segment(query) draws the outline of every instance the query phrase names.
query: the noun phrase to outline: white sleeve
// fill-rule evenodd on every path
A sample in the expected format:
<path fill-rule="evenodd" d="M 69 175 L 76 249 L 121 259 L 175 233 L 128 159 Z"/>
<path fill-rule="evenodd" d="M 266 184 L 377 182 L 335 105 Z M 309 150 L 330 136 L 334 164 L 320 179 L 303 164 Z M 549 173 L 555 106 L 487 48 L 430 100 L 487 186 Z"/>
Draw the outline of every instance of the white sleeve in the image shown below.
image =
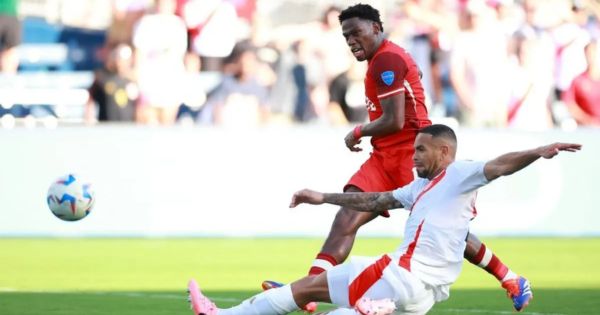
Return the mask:
<path fill-rule="evenodd" d="M 485 176 L 484 169 L 486 162 L 480 161 L 458 161 L 453 163 L 451 167 L 456 169 L 461 178 L 459 187 L 463 192 L 467 192 L 475 190 L 489 183 L 489 180 Z"/>
<path fill-rule="evenodd" d="M 412 206 L 414 202 L 414 195 L 415 197 L 414 191 L 415 181 L 412 181 L 412 182 L 402 187 L 395 189 L 392 193 L 394 198 L 400 202 L 403 205 L 404 209 L 410 209 Z"/>

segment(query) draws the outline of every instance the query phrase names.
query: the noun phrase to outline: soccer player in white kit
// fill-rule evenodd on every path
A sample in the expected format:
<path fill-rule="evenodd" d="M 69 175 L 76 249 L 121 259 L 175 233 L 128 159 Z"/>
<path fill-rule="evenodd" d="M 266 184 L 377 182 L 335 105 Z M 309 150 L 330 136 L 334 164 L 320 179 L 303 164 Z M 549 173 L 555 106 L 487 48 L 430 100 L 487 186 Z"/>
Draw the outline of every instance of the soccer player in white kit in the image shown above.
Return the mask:
<path fill-rule="evenodd" d="M 487 162 L 465 161 L 455 161 L 457 139 L 452 129 L 444 125 L 436 124 L 420 129 L 414 144 L 415 150 L 413 158 L 418 177 L 409 184 L 393 191 L 377 193 L 322 193 L 306 189 L 294 193 L 290 207 L 304 203 L 316 205 L 326 203 L 347 207 L 360 211 L 381 211 L 387 209 L 406 208 L 410 213 L 405 228 L 403 242 L 395 252 L 370 259 L 351 258 L 349 262 L 337 266 L 317 276 L 303 278 L 288 285 L 263 292 L 229 309 L 219 309 L 209 299 L 202 295 L 195 281 L 191 280 L 189 286 L 191 306 L 195 314 L 211 315 L 250 314 L 287 314 L 312 301 L 330 302 L 341 307 L 329 314 L 390 314 L 395 310 L 399 314 L 426 314 L 436 302 L 448 299 L 450 285 L 456 280 L 461 270 L 469 223 L 474 216 L 474 204 L 478 188 L 501 176 L 509 175 L 522 169 L 541 157 L 548 159 L 563 151 L 575 152 L 581 149 L 581 144 L 556 143 L 529 150 L 509 153 Z"/>

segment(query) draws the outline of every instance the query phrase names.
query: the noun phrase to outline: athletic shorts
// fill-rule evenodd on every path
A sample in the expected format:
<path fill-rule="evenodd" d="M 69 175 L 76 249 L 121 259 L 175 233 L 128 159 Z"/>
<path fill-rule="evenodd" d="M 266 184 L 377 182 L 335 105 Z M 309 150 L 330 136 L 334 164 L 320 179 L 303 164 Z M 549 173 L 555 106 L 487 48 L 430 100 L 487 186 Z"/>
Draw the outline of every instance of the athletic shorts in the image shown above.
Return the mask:
<path fill-rule="evenodd" d="M 17 17 L 8 15 L 0 15 L 0 51 L 6 50 L 16 46 L 20 44 L 21 40 L 21 31 L 20 22 Z"/>
<path fill-rule="evenodd" d="M 359 170 L 355 173 L 344 187 L 344 192 L 351 186 L 355 186 L 365 192 L 381 192 L 390 191 L 408 184 L 414 179 L 413 170 L 413 160 L 414 148 L 412 143 L 410 143 L 373 151 L 370 156 L 362 165 Z M 387 210 L 381 214 L 386 217 L 390 217 Z"/>
<path fill-rule="evenodd" d="M 376 299 L 390 298 L 396 303 L 397 313 L 414 315 L 427 313 L 435 303 L 433 290 L 421 281 L 409 271 L 399 266 L 397 261 L 393 260 L 388 254 L 380 257 L 351 257 L 349 261 L 327 271 L 327 279 L 331 302 L 342 307 L 353 307 L 358 299 L 365 297 Z"/>

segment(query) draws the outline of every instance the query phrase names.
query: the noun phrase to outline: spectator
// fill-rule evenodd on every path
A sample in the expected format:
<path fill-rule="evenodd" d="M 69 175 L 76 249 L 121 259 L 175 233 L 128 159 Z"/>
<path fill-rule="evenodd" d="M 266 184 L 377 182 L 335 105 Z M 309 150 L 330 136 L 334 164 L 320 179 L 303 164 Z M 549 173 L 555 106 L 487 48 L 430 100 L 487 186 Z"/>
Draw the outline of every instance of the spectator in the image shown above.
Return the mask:
<path fill-rule="evenodd" d="M 547 14 L 550 16 L 556 16 L 562 20 L 554 22 L 558 24 L 552 26 L 550 33 L 555 43 L 555 83 L 557 96 L 560 98 L 562 93 L 569 88 L 574 78 L 586 69 L 584 49 L 590 39 L 588 31 L 573 21 L 574 14 L 570 2 L 564 1 L 555 4 L 551 12 L 549 8 Z M 549 6 L 551 2 L 544 2 L 544 5 Z"/>
<path fill-rule="evenodd" d="M 510 91 L 506 83 L 509 79 L 507 71 L 508 61 L 508 41 L 497 19 L 496 11 L 491 8 L 482 0 L 470 0 L 462 13 L 462 30 L 457 36 L 451 53 L 450 70 L 451 81 L 455 89 L 462 108 L 461 113 L 463 122 L 472 127 L 505 127 L 507 114 L 506 110 Z"/>
<path fill-rule="evenodd" d="M 187 44 L 186 28 L 182 20 L 174 14 L 176 6 L 175 0 L 156 0 L 154 12 L 146 15 L 135 25 L 133 36 L 133 43 L 135 47 L 136 58 L 137 76 L 140 92 L 139 106 L 140 114 L 137 119 L 144 123 L 168 125 L 174 123 L 178 109 L 182 102 L 181 95 L 181 89 L 185 71 L 184 60 Z"/>
<path fill-rule="evenodd" d="M 180 13 L 187 27 L 189 40 L 189 50 L 199 55 L 202 59 L 203 70 L 210 71 L 218 71 L 222 70 L 222 63 L 224 58 L 231 54 L 233 48 L 238 38 L 238 17 L 234 6 L 226 0 L 180 0 L 182 3 Z"/>
<path fill-rule="evenodd" d="M 106 47 L 109 51 L 116 46 L 122 43 L 130 45 L 132 44 L 132 34 L 135 24 L 144 16 L 146 11 L 152 6 L 152 0 L 112 0 L 112 21 L 108 28 L 106 37 Z"/>
<path fill-rule="evenodd" d="M 329 87 L 330 99 L 330 115 L 332 123 L 336 125 L 351 123 L 355 124 L 367 121 L 368 114 L 366 109 L 364 95 L 364 73 L 366 73 L 366 63 L 353 62 L 349 70 L 348 70 L 334 78 Z"/>
<path fill-rule="evenodd" d="M 436 0 L 409 0 L 403 2 L 398 11 L 394 14 L 394 23 L 390 36 L 393 41 L 403 44 L 415 60 L 422 74 L 421 80 L 426 94 L 426 103 L 431 117 L 442 116 L 458 116 L 458 111 L 453 90 L 448 78 L 449 59 L 448 54 L 452 41 L 459 31 L 457 9 L 460 1 Z"/>
<path fill-rule="evenodd" d="M 208 111 L 203 114 L 203 119 L 212 118 L 214 124 L 240 127 L 255 126 L 268 122 L 270 111 L 267 103 L 268 95 L 268 89 L 258 81 L 256 74 L 260 64 L 257 58 L 255 48 L 249 42 L 245 41 L 237 44 L 232 53 L 226 60 L 225 71 L 225 76 L 219 87 L 210 95 L 206 106 Z"/>
<path fill-rule="evenodd" d="M 307 68 L 307 80 L 309 91 L 310 104 L 315 118 L 323 122 L 331 122 L 336 119 L 329 106 L 330 100 L 329 87 L 334 79 L 341 74 L 347 71 L 352 63 L 352 59 L 343 36 L 340 36 L 341 30 L 341 26 L 338 19 L 341 9 L 335 6 L 329 6 L 324 11 L 316 33 L 312 34 L 308 37 L 307 46 L 308 51 L 304 58 L 303 63 Z M 308 60 L 311 56 L 317 59 L 319 63 L 312 63 Z"/>
<path fill-rule="evenodd" d="M 17 48 L 21 40 L 21 25 L 17 15 L 18 5 L 18 0 L 2 0 L 0 3 L 0 72 L 7 73 L 16 73 L 19 65 L 19 58 Z"/>
<path fill-rule="evenodd" d="M 109 54 L 104 67 L 95 73 L 95 79 L 89 90 L 89 99 L 86 105 L 85 116 L 86 123 L 93 123 L 96 119 L 101 122 L 114 121 L 135 121 L 135 103 L 138 97 L 138 90 L 136 85 L 131 78 L 133 55 L 132 48 L 128 45 L 124 44 L 120 44 L 112 50 Z M 98 113 L 96 114 L 96 104 Z"/>
<path fill-rule="evenodd" d="M 580 126 L 600 126 L 600 49 L 598 49 L 598 41 L 594 40 L 587 45 L 585 49 L 586 60 L 588 65 L 586 71 L 581 74 L 574 79 L 569 89 L 564 93 L 563 98 L 571 114 Z"/>
<path fill-rule="evenodd" d="M 545 130 L 553 126 L 552 114 L 550 106 L 553 98 L 553 89 L 552 72 L 553 68 L 547 65 L 552 65 L 554 56 L 551 49 L 552 45 L 541 38 L 536 38 L 516 37 L 515 44 L 514 66 L 511 73 L 511 79 L 508 83 L 512 86 L 511 98 L 508 105 L 508 123 L 510 127 L 527 130 Z"/>
<path fill-rule="evenodd" d="M 185 58 L 185 65 L 186 69 L 185 78 L 183 83 L 182 100 L 183 101 L 177 113 L 177 122 L 183 125 L 193 125 L 198 118 L 206 102 L 207 97 L 205 89 L 199 88 L 203 84 L 199 81 L 203 79 L 200 75 L 201 61 L 199 56 L 192 52 L 187 52 Z"/>

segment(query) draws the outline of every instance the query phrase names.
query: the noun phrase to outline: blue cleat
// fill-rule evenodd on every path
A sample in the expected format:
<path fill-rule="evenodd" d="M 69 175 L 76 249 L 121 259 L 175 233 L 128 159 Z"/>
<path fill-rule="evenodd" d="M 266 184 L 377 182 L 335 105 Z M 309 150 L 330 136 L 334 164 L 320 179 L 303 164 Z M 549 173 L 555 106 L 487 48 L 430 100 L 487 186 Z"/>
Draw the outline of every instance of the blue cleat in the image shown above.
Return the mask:
<path fill-rule="evenodd" d="M 529 302 L 533 299 L 533 295 L 529 281 L 523 277 L 518 277 L 518 278 L 507 280 L 502 283 L 502 287 L 507 290 L 507 295 L 513 302 L 514 309 L 518 312 L 521 312 L 524 308 L 528 306 Z"/>
<path fill-rule="evenodd" d="M 281 287 L 285 284 L 279 282 L 267 280 L 266 280 L 262 282 L 262 287 L 263 291 L 264 291 L 275 288 Z"/>

